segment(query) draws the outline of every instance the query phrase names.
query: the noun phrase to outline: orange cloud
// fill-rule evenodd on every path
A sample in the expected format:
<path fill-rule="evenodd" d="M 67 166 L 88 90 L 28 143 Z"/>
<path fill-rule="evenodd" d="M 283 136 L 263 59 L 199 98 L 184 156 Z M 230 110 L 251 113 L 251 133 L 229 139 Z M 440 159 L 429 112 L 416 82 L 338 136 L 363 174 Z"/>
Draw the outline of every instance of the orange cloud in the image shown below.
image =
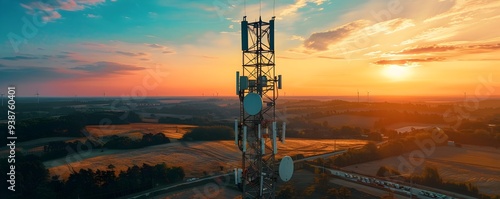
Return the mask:
<path fill-rule="evenodd" d="M 309 38 L 304 41 L 304 46 L 309 49 L 320 51 L 328 50 L 328 46 L 336 43 L 337 42 L 341 41 L 349 36 L 356 31 L 360 30 L 368 25 L 368 21 L 364 20 L 359 20 L 357 21 L 351 22 L 342 26 L 335 28 L 335 29 L 322 32 L 313 33 Z"/>
<path fill-rule="evenodd" d="M 430 62 L 443 61 L 446 59 L 442 57 L 432 57 L 430 58 L 424 58 L 402 59 L 381 60 L 379 60 L 372 63 L 379 65 L 409 65 L 413 63 L 426 62 Z"/>
<path fill-rule="evenodd" d="M 447 51 L 454 50 L 457 48 L 453 46 L 440 46 L 434 45 L 432 46 L 418 47 L 406 49 L 396 54 L 421 54 L 439 52 L 443 52 Z"/>

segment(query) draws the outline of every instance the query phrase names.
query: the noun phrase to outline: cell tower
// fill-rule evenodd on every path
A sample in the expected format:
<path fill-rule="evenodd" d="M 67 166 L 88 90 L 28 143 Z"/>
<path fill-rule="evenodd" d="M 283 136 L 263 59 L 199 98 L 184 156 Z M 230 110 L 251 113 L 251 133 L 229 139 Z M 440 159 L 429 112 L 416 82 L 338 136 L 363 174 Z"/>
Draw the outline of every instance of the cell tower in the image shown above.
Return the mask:
<path fill-rule="evenodd" d="M 275 156 L 278 152 L 277 143 L 278 139 L 285 143 L 285 134 L 286 124 L 282 122 L 282 127 L 278 129 L 275 112 L 278 89 L 282 89 L 282 80 L 281 75 L 275 76 L 275 69 L 274 32 L 274 17 L 268 22 L 262 21 L 261 17 L 257 22 L 248 22 L 245 15 L 241 23 L 242 43 L 242 75 L 236 71 L 236 93 L 239 97 L 240 103 L 240 118 L 235 120 L 235 143 L 242 152 L 242 169 L 235 169 L 235 183 L 242 189 L 243 198 L 275 198 L 276 184 L 279 176 L 283 181 L 287 181 L 291 178 L 293 171 L 293 161 L 289 156 L 283 158 L 278 172 Z"/>

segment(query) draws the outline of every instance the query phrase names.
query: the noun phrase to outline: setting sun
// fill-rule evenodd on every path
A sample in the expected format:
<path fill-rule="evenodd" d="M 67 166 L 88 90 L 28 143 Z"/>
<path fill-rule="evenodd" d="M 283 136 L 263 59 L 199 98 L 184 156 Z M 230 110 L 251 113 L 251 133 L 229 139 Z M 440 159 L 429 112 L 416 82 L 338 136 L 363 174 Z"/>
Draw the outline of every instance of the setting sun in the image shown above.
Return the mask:
<path fill-rule="evenodd" d="M 389 66 L 384 67 L 382 72 L 384 76 L 385 76 L 393 80 L 403 80 L 407 79 L 410 75 L 411 71 L 410 72 L 411 68 L 407 66 L 391 65 L 387 65 Z"/>

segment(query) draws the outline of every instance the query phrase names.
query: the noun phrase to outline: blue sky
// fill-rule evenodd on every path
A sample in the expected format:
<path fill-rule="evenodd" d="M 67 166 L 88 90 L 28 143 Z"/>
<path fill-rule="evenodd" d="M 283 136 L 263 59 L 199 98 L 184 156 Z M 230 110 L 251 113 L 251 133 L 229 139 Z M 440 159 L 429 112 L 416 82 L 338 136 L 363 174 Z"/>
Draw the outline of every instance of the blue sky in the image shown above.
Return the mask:
<path fill-rule="evenodd" d="M 431 0 L 427 1 L 403 0 L 380 1 L 374 0 L 279 0 L 275 1 L 237 0 L 142 0 L 22 0 L 18 1 L 0 0 L 1 11 L 0 32 L 2 38 L 0 53 L 0 86 L 17 85 L 21 95 L 30 96 L 38 90 L 45 95 L 72 96 L 77 92 L 91 96 L 106 92 L 110 95 L 134 95 L 137 87 L 148 87 L 146 95 L 198 95 L 217 92 L 223 95 L 232 95 L 233 71 L 240 70 L 241 60 L 239 24 L 245 12 L 250 21 L 258 19 L 260 12 L 263 20 L 269 20 L 273 15 L 277 17 L 276 24 L 277 70 L 286 77 L 288 93 L 299 95 L 350 95 L 353 90 L 367 90 L 386 95 L 426 95 L 462 93 L 462 90 L 473 90 L 478 83 L 478 77 L 491 75 L 495 80 L 499 74 L 497 70 L 500 41 L 500 33 L 491 28 L 500 21 L 498 14 L 500 4 L 496 1 Z M 453 64 L 455 75 L 443 80 L 435 78 L 447 74 Z M 414 92 L 403 88 L 413 85 L 421 85 Z M 144 86 L 144 80 L 156 76 L 149 83 L 157 86 Z"/>

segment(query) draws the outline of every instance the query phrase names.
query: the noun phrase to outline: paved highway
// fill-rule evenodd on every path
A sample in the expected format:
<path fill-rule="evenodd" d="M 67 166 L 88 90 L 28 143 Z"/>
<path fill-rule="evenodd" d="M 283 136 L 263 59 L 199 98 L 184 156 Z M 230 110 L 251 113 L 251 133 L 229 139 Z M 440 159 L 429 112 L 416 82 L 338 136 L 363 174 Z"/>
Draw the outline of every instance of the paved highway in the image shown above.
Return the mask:
<path fill-rule="evenodd" d="M 410 192 L 412 196 L 418 196 L 418 198 L 429 199 L 437 199 L 435 198 L 444 199 L 452 199 L 457 198 L 470 199 L 474 199 L 474 197 L 466 196 L 461 194 L 453 193 L 446 191 L 432 188 L 431 192 L 430 188 L 423 188 L 423 186 L 417 185 L 409 185 L 405 183 L 391 181 L 373 177 L 333 169 L 325 168 L 318 166 L 313 166 L 315 167 L 323 169 L 340 178 L 343 179 L 360 184 L 368 185 L 374 187 L 388 189 L 395 193 L 406 196 L 410 199 Z M 365 191 L 362 188 L 361 191 Z"/>

